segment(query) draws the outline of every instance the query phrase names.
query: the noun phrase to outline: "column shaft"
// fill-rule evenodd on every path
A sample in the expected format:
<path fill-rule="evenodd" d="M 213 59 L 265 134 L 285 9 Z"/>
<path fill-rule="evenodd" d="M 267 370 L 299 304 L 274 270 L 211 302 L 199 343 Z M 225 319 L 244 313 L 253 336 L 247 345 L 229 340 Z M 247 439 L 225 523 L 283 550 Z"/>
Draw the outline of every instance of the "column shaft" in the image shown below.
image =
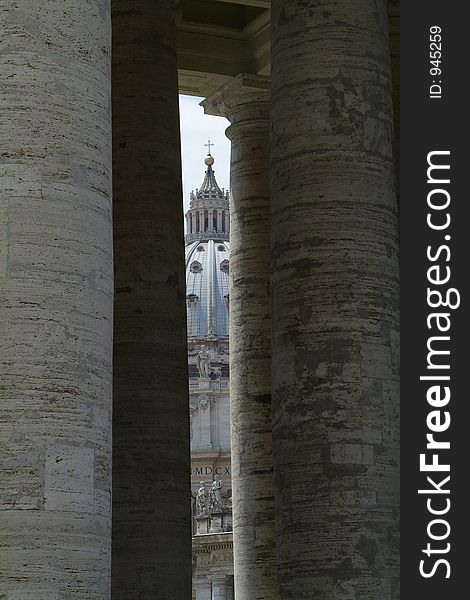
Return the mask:
<path fill-rule="evenodd" d="M 247 600 L 276 599 L 275 547 L 272 459 L 271 370 L 271 318 L 269 164 L 269 78 L 241 74 L 203 103 L 207 113 L 225 115 L 231 123 L 226 133 L 231 141 L 231 197 L 230 206 L 232 226 L 230 248 L 230 374 L 232 478 L 234 544 L 235 596 Z"/>
<path fill-rule="evenodd" d="M 156 597 L 186 600 L 191 595 L 191 551 L 190 506 L 188 500 L 190 481 L 184 266 L 183 226 L 175 38 L 175 7 L 170 0 L 141 0 L 138 5 L 130 0 L 113 0 L 113 45 L 114 209 L 116 272 L 114 371 L 113 544 L 113 600 L 129 600 Z"/>
<path fill-rule="evenodd" d="M 106 1 L 81 4 L 71 0 L 35 2 L 0 0 L 2 35 L 0 74 L 2 123 L 0 178 L 0 404 L 1 504 L 0 598 L 106 599 L 110 597 L 111 525 L 111 417 L 113 280 L 111 207 L 110 4 Z"/>
<path fill-rule="evenodd" d="M 398 598 L 398 426 L 398 225 L 392 154 L 392 120 L 390 58 L 386 1 L 346 0 L 308 0 L 300 4 L 295 0 L 272 0 L 272 164 L 273 382 L 273 431 L 278 567 L 281 598 L 384 600 Z"/>
<path fill-rule="evenodd" d="M 392 89 L 394 125 L 393 146 L 393 153 L 395 169 L 395 175 L 397 191 L 399 197 L 400 185 L 400 90 L 400 0 L 388 0 L 389 24 L 390 49 L 391 55 Z"/>

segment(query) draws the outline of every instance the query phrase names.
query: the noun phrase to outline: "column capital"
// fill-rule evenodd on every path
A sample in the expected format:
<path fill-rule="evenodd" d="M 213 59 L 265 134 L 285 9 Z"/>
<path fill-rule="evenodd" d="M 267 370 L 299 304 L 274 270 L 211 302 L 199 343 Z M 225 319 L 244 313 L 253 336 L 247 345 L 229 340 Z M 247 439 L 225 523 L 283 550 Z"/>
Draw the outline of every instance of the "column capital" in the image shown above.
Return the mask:
<path fill-rule="evenodd" d="M 253 107 L 253 113 L 259 112 L 259 103 L 269 103 L 270 97 L 270 77 L 245 73 L 241 73 L 233 78 L 216 91 L 201 102 L 200 104 L 204 109 L 205 114 L 216 116 L 225 116 L 232 122 L 238 118 L 236 114 L 241 107 L 249 106 Z"/>

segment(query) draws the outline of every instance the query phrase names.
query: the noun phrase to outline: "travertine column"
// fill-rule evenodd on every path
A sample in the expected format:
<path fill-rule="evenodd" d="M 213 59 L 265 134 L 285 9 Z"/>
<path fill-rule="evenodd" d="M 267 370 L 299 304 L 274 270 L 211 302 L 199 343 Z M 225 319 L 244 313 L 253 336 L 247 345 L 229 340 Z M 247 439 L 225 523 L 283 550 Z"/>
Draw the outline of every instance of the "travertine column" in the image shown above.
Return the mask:
<path fill-rule="evenodd" d="M 217 231 L 220 232 L 222 231 L 222 212 L 221 210 L 217 210 Z"/>
<path fill-rule="evenodd" d="M 190 487 L 189 443 L 183 230 L 175 38 L 175 7 L 170 0 L 113 0 L 113 96 L 116 289 L 114 365 L 113 546 L 113 600 L 149 599 L 154 597 L 188 600 L 191 587 L 191 540 L 189 491 Z"/>
<path fill-rule="evenodd" d="M 196 212 L 194 211 L 192 211 L 191 216 L 191 221 L 192 225 L 191 232 L 192 234 L 196 233 Z"/>
<path fill-rule="evenodd" d="M 224 115 L 232 122 L 226 133 L 231 141 L 231 215 L 232 223 L 230 265 L 230 369 L 232 490 L 233 498 L 235 596 L 244 600 L 272 599 L 276 597 L 275 555 L 271 426 L 271 312 L 270 257 L 269 150 L 269 78 L 249 75 L 239 75 L 203 103 L 206 113 Z"/>
<path fill-rule="evenodd" d="M 390 49 L 391 57 L 392 87 L 393 111 L 394 121 L 393 152 L 395 168 L 395 174 L 397 191 L 399 197 L 400 167 L 400 0 L 388 0 L 389 24 Z"/>
<path fill-rule="evenodd" d="M 273 348 L 273 432 L 279 591 L 281 599 L 346 600 L 388 600 L 398 598 L 398 460 L 398 256 L 397 213 L 392 154 L 392 115 L 387 10 L 386 0 L 371 3 L 366 0 L 273 0 L 271 187 L 272 198 Z"/>
<path fill-rule="evenodd" d="M 24 600 L 102 600 L 110 598 L 111 525 L 111 413 L 113 284 L 111 206 L 110 3 L 104 0 L 81 3 L 70 0 L 55 1 L 0 0 L 1 28 L 0 78 L 1 143 L 0 180 L 0 423 L 0 598 Z"/>
<path fill-rule="evenodd" d="M 205 230 L 205 225 L 204 212 L 205 211 L 201 210 L 199 212 L 199 232 L 204 232 Z"/>

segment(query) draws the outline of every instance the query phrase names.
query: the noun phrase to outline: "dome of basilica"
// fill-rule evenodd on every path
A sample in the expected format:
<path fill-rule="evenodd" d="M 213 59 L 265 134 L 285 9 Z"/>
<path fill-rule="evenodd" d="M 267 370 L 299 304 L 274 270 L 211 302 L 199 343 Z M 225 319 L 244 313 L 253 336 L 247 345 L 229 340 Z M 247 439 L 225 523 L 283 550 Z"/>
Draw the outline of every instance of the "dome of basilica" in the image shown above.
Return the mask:
<path fill-rule="evenodd" d="M 209 154 L 204 161 L 207 168 L 201 188 L 190 194 L 190 208 L 186 214 L 186 224 L 187 228 L 185 253 L 186 275 L 187 324 L 189 338 L 228 338 L 229 328 L 229 193 L 219 188 L 212 168 L 214 158 Z"/>

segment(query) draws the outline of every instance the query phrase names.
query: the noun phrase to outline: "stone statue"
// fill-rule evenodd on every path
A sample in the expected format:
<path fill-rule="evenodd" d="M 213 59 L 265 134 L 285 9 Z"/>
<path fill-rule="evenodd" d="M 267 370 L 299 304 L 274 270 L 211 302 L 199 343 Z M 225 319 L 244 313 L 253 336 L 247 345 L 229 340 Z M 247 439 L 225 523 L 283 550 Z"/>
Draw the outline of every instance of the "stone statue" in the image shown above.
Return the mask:
<path fill-rule="evenodd" d="M 207 513 L 209 502 L 209 493 L 207 489 L 204 481 L 200 481 L 200 486 L 201 486 L 198 490 L 196 496 L 196 507 L 198 516 L 201 515 L 206 515 Z"/>
<path fill-rule="evenodd" d="M 223 509 L 223 501 L 222 497 L 221 492 L 223 486 L 223 482 L 216 474 L 216 476 L 210 488 L 209 493 L 209 509 Z"/>
<path fill-rule="evenodd" d="M 196 365 L 198 369 L 200 377 L 209 379 L 209 374 L 210 362 L 211 356 L 208 350 L 206 345 L 202 345 L 201 349 L 197 355 L 196 360 Z"/>

